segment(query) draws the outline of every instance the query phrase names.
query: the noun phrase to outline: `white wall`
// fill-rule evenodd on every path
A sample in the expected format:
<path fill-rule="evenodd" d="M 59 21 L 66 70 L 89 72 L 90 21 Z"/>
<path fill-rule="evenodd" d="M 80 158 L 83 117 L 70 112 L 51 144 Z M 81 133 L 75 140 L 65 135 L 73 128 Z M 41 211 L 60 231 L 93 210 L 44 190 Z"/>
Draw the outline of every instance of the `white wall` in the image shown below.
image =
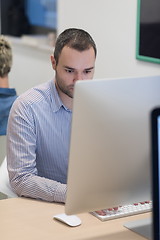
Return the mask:
<path fill-rule="evenodd" d="M 51 66 L 50 57 L 53 51 L 48 49 L 41 49 L 35 46 L 31 46 L 20 42 L 15 39 L 11 38 L 9 38 L 10 41 L 12 45 L 13 55 L 13 64 L 9 77 L 10 87 L 15 87 L 17 91 L 18 95 L 22 93 L 28 89 L 32 87 L 47 81 L 53 78 L 54 76 L 54 72 Z"/>
<path fill-rule="evenodd" d="M 153 75 L 160 75 L 160 65 L 155 63 L 145 62 L 140 61 L 135 58 L 136 48 L 136 24 L 137 4 L 137 0 L 58 0 L 58 33 L 62 32 L 65 28 L 72 27 L 79 27 L 84 29 L 88 31 L 93 37 L 97 44 L 98 52 L 96 67 L 95 77 L 99 78 L 110 77 L 144 76 Z"/>

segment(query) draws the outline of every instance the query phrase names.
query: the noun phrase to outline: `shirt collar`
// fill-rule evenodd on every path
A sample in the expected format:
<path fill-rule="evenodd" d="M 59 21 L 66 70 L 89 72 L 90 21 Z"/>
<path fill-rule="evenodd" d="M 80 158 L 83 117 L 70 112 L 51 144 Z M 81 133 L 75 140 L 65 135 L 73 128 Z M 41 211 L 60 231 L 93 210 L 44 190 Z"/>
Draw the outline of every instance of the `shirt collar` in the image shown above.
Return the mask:
<path fill-rule="evenodd" d="M 59 111 L 61 107 L 65 109 L 67 111 L 71 112 L 71 110 L 66 107 L 61 100 L 58 93 L 55 83 L 56 82 L 52 80 L 50 81 L 51 93 L 51 97 L 53 109 L 54 113 L 55 112 Z"/>
<path fill-rule="evenodd" d="M 12 96 L 16 95 L 16 90 L 13 88 L 0 88 L 0 95 L 3 96 L 7 96 L 5 97 Z"/>

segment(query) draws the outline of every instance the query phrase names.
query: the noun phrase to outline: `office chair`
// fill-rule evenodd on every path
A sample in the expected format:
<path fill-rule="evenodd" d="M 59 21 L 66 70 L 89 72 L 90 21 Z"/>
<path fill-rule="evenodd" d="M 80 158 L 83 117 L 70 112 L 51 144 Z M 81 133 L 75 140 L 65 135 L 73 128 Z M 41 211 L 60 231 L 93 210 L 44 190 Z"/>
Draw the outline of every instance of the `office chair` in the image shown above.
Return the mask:
<path fill-rule="evenodd" d="M 18 197 L 12 190 L 11 186 L 10 185 L 8 172 L 7 167 L 7 161 L 6 156 L 2 163 L 0 167 L 0 192 L 6 195 L 7 195 L 8 198 L 13 198 Z"/>

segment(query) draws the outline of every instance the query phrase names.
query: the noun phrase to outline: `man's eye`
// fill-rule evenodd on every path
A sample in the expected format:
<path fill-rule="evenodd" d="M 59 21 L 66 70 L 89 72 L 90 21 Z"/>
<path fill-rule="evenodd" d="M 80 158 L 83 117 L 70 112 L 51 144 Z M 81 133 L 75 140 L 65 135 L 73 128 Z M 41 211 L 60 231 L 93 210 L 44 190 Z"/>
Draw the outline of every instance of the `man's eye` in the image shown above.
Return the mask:
<path fill-rule="evenodd" d="M 68 73 L 72 73 L 74 71 L 71 69 L 66 69 L 64 70 Z"/>
<path fill-rule="evenodd" d="M 85 70 L 85 74 L 91 73 L 91 70 Z"/>

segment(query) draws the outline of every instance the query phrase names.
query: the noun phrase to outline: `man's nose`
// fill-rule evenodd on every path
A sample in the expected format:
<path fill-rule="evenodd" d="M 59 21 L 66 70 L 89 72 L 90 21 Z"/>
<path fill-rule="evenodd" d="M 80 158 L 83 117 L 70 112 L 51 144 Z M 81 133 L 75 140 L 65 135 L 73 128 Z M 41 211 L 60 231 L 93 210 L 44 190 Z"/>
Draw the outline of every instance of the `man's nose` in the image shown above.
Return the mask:
<path fill-rule="evenodd" d="M 79 72 L 75 73 L 75 79 L 74 77 L 75 81 L 79 80 L 83 80 L 83 73 L 77 73 Z"/>

